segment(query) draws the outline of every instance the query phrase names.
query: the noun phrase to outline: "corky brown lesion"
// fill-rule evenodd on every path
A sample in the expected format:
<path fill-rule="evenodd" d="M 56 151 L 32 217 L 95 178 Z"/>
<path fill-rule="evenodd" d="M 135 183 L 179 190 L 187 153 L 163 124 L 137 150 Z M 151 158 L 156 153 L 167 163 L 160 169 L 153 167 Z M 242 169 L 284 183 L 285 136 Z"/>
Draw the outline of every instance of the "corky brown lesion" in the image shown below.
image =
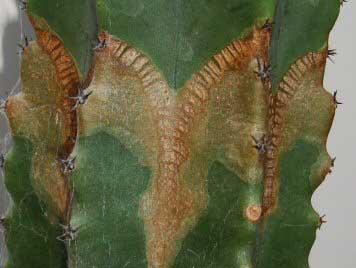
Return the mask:
<path fill-rule="evenodd" d="M 264 94 L 260 79 L 253 73 L 252 68 L 257 68 L 257 57 L 266 61 L 270 32 L 256 29 L 244 39 L 234 41 L 217 54 L 192 77 L 177 95 L 169 88 L 162 75 L 145 55 L 125 42 L 117 39 L 104 32 L 100 33 L 99 40 L 105 40 L 105 45 L 96 51 L 96 64 L 93 80 L 88 90 L 94 92 L 85 105 L 78 109 L 80 121 L 80 136 L 89 135 L 93 129 L 103 127 L 114 129 L 122 142 L 129 148 L 135 147 L 132 143 L 138 142 L 144 144 L 146 161 L 153 171 L 150 187 L 142 197 L 140 213 L 145 225 L 147 249 L 148 267 L 169 267 L 179 250 L 179 243 L 199 217 L 207 205 L 206 180 L 206 170 L 200 171 L 195 164 L 197 159 L 194 136 L 200 136 L 200 125 L 208 118 L 216 99 L 212 102 L 212 96 L 218 99 L 227 84 L 230 88 L 234 80 L 231 76 L 239 78 L 239 73 L 251 70 L 246 78 L 246 85 L 261 84 L 261 92 L 252 98 L 258 98 Z M 253 141 L 249 139 L 246 146 L 246 153 L 251 153 L 251 166 L 255 167 L 258 156 L 253 147 Z M 257 216 L 259 207 L 257 203 L 250 216 L 255 220 Z M 199 182 L 194 189 L 188 186 L 191 180 Z M 131 133 L 125 138 L 119 133 L 125 129 Z M 126 102 L 121 104 L 119 96 L 125 96 Z M 194 174 L 188 172 L 194 166 Z M 240 90 L 237 85 L 231 87 Z M 204 137 L 200 141 L 206 142 Z M 248 121 L 249 126 L 254 124 Z M 121 113 L 126 118 L 121 118 Z"/>
<path fill-rule="evenodd" d="M 60 39 L 51 33 L 47 31 L 42 30 L 35 27 L 37 38 L 37 43 L 50 57 L 57 73 L 57 80 L 63 88 L 65 92 L 65 95 L 69 98 L 65 98 L 62 103 L 59 104 L 63 110 L 63 114 L 65 115 L 64 123 L 65 125 L 63 129 L 66 131 L 65 136 L 68 138 L 64 142 L 64 147 L 59 157 L 66 159 L 72 151 L 74 147 L 77 134 L 77 116 L 76 111 L 72 109 L 75 105 L 75 101 L 69 97 L 74 96 L 78 94 L 79 79 L 79 75 L 76 69 L 76 67 L 71 57 L 68 52 L 64 47 Z"/>
<path fill-rule="evenodd" d="M 37 39 L 36 43 L 32 41 L 22 54 L 25 63 L 22 68 L 23 92 L 18 96 L 11 97 L 7 103 L 7 112 L 14 134 L 26 132 L 31 139 L 35 144 L 34 164 L 33 168 L 34 176 L 34 183 L 40 196 L 46 200 L 48 206 L 52 209 L 52 213 L 66 222 L 66 215 L 71 208 L 69 203 L 70 189 L 68 175 L 63 173 L 60 159 L 67 159 L 73 150 L 77 135 L 77 112 L 71 108 L 76 104 L 70 97 L 77 93 L 79 83 L 79 76 L 74 61 L 60 39 L 48 30 L 43 28 L 37 21 L 30 17 L 34 27 Z M 40 74 L 44 69 L 48 72 L 42 77 L 44 81 L 48 80 L 47 85 L 42 85 L 35 79 L 41 79 Z M 50 126 L 54 127 L 51 132 L 46 134 L 46 129 Z M 45 139 L 53 139 L 53 141 L 44 143 Z M 32 66 L 38 64 L 41 66 Z"/>
<path fill-rule="evenodd" d="M 150 267 L 164 267 L 174 254 L 177 235 L 180 231 L 187 217 L 194 214 L 194 203 L 191 191 L 179 182 L 180 166 L 189 158 L 189 152 L 184 139 L 188 132 L 187 118 L 178 118 L 175 97 L 162 76 L 151 63 L 149 59 L 136 49 L 130 46 L 125 42 L 114 38 L 103 32 L 100 37 L 101 40 L 106 39 L 106 46 L 97 52 L 96 69 L 92 84 L 88 89 L 93 90 L 93 98 L 89 99 L 87 105 L 78 109 L 81 113 L 81 135 L 90 132 L 91 125 L 94 128 L 107 124 L 119 132 L 128 127 L 133 133 L 127 139 L 134 139 L 136 135 L 147 149 L 147 161 L 153 171 L 153 176 L 151 185 L 141 200 L 141 216 L 145 224 L 148 262 Z M 115 96 L 125 94 L 127 103 L 126 111 L 118 109 L 115 116 L 110 113 L 102 112 L 101 118 L 97 118 L 94 109 L 100 103 L 100 109 L 106 110 L 107 105 L 109 108 L 116 99 L 111 99 L 111 90 Z M 124 122 L 116 119 L 122 112 L 130 113 Z M 128 95 L 131 85 L 135 85 L 135 90 L 131 92 L 133 99 Z M 114 83 L 117 79 L 121 80 L 124 84 Z M 126 121 L 134 120 L 127 126 Z M 130 141 L 126 141 L 128 147 L 130 147 Z M 107 73 L 114 72 L 114 77 Z M 142 119 L 149 122 L 141 122 Z M 139 101 L 143 99 L 143 104 Z M 139 117 L 135 116 L 138 112 Z"/>
<path fill-rule="evenodd" d="M 263 214 L 266 215 L 275 207 L 277 202 L 278 184 L 277 180 L 280 149 L 282 141 L 282 133 L 285 126 L 286 115 L 296 93 L 299 89 L 301 85 L 305 80 L 309 72 L 315 72 L 315 70 L 323 70 L 324 68 L 327 56 L 327 52 L 323 51 L 324 52 L 310 52 L 305 56 L 300 58 L 292 65 L 280 84 L 279 85 L 277 93 L 270 95 L 269 114 L 268 130 L 269 146 L 268 144 L 264 168 L 264 182 L 263 205 Z"/>

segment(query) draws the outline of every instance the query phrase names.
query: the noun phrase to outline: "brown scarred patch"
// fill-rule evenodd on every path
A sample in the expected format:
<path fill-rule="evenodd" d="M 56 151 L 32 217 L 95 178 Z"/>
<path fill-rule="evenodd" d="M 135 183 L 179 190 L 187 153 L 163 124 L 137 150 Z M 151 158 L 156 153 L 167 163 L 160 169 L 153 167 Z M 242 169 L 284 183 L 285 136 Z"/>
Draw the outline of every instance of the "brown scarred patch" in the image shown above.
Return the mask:
<path fill-rule="evenodd" d="M 43 31 L 35 26 L 35 29 L 37 37 L 37 42 L 42 49 L 49 55 L 56 69 L 58 82 L 59 81 L 65 91 L 65 95 L 70 96 L 76 96 L 78 93 L 79 77 L 74 63 L 59 38 L 47 31 Z M 77 133 L 77 121 L 76 110 L 71 109 L 75 106 L 75 100 L 69 98 L 65 98 L 62 104 L 58 104 L 63 106 L 65 117 L 64 121 L 66 134 L 65 135 L 67 138 L 64 142 L 63 150 L 59 154 L 59 158 L 67 158 L 73 150 Z"/>
<path fill-rule="evenodd" d="M 68 51 L 64 48 L 63 44 L 59 38 L 47 30 L 34 19 L 30 15 L 30 19 L 34 27 L 37 38 L 37 44 L 47 56 L 47 58 L 38 51 L 35 44 L 30 44 L 30 47 L 25 49 L 24 54 L 25 61 L 29 61 L 22 71 L 22 77 L 25 79 L 23 92 L 20 96 L 11 98 L 7 103 L 6 109 L 14 133 L 20 132 L 26 128 L 17 124 L 30 124 L 21 120 L 26 120 L 19 111 L 29 109 L 33 110 L 38 109 L 48 110 L 46 113 L 38 112 L 38 116 L 43 116 L 38 121 L 38 127 L 33 126 L 34 131 L 39 131 L 29 135 L 33 137 L 38 136 L 35 140 L 41 136 L 40 132 L 45 130 L 47 126 L 40 124 L 45 124 L 45 117 L 56 122 L 54 128 L 58 132 L 57 137 L 53 136 L 53 144 L 44 145 L 39 143 L 38 148 L 35 153 L 35 163 L 34 167 L 35 183 L 41 197 L 49 200 L 48 204 L 53 209 L 54 213 L 65 221 L 66 215 L 69 209 L 69 198 L 70 192 L 67 178 L 62 171 L 62 166 L 58 160 L 68 158 L 74 147 L 77 134 L 77 111 L 72 109 L 75 104 L 75 100 L 69 98 L 69 96 L 76 96 L 78 92 L 79 76 L 74 63 Z M 34 90 L 36 90 L 37 84 L 35 76 L 40 72 L 37 66 L 30 67 L 32 63 L 42 65 L 44 70 L 49 70 L 54 69 L 54 78 L 49 74 L 43 74 L 43 77 L 37 77 L 37 79 L 47 78 L 51 79 L 45 87 L 41 89 L 38 88 L 38 92 L 30 92 L 26 87 L 33 83 Z M 30 61 L 40 61 L 36 59 L 37 56 L 41 61 L 41 63 L 35 63 Z M 35 118 L 37 115 L 28 115 L 29 118 Z M 47 153 L 47 160 L 42 159 Z M 28 129 L 24 131 L 29 133 L 32 131 Z M 45 104 L 47 97 L 49 102 Z M 46 182 L 45 176 L 49 176 Z M 48 146 L 48 148 L 41 148 L 44 146 Z M 43 97 L 43 101 L 39 100 Z M 35 177 L 41 178 L 40 180 Z"/>
<path fill-rule="evenodd" d="M 77 134 L 77 111 L 72 109 L 75 104 L 75 100 L 68 98 L 71 96 L 75 96 L 78 94 L 79 76 L 74 63 L 68 52 L 59 38 L 47 31 L 44 31 L 38 28 L 33 23 L 36 32 L 37 42 L 42 49 L 49 55 L 56 69 L 58 82 L 60 83 L 65 91 L 65 93 L 68 97 L 63 100 L 63 103 L 59 104 L 62 107 L 64 115 L 64 126 L 63 130 L 65 131 L 64 136 L 67 137 L 63 142 L 63 148 L 59 151 L 58 156 L 59 159 L 65 159 L 69 157 L 75 145 Z M 70 198 L 69 199 L 70 191 L 66 182 L 63 186 L 65 189 L 65 200 L 62 201 L 66 208 L 62 208 L 63 213 L 63 217 L 67 218 L 66 216 L 71 209 Z M 69 219 L 65 219 L 67 222 Z"/>
<path fill-rule="evenodd" d="M 265 174 L 264 183 L 263 206 L 263 214 L 267 215 L 274 209 L 276 205 L 278 186 L 277 182 L 279 158 L 281 148 L 282 134 L 285 127 L 285 122 L 287 113 L 293 101 L 297 91 L 299 90 L 301 85 L 307 78 L 310 73 L 319 72 L 323 72 L 326 60 L 327 54 L 325 51 L 318 53 L 310 53 L 299 59 L 292 65 L 280 84 L 276 94 L 270 96 L 269 120 L 268 127 L 269 141 L 266 154 L 264 173 Z M 320 76 L 317 82 L 322 86 L 322 76 Z"/>
<path fill-rule="evenodd" d="M 100 40 L 106 40 L 107 47 L 97 50 L 96 70 L 91 84 L 88 90 L 94 92 L 85 105 L 79 108 L 80 136 L 88 135 L 97 128 L 108 127 L 112 128 L 126 146 L 134 151 L 144 146 L 148 164 L 152 169 L 153 175 L 150 187 L 141 199 L 141 216 L 144 222 L 146 231 L 148 268 L 168 268 L 179 250 L 180 242 L 197 220 L 207 205 L 206 180 L 207 164 L 201 164 L 201 171 L 194 161 L 203 161 L 197 159 L 196 136 L 205 135 L 199 127 L 213 112 L 211 107 L 219 107 L 231 102 L 230 97 L 222 94 L 226 87 L 239 89 L 249 85 L 258 85 L 256 92 L 251 97 L 252 103 L 243 103 L 241 109 L 249 105 L 254 106 L 260 103 L 260 97 L 265 95 L 261 81 L 255 73 L 257 58 L 267 62 L 267 51 L 270 33 L 262 30 L 256 30 L 243 40 L 235 41 L 218 53 L 191 78 L 176 96 L 170 89 L 162 76 L 143 54 L 123 41 L 115 39 L 103 31 L 100 35 Z M 259 178 L 258 166 L 259 157 L 253 146 L 253 142 L 249 132 L 243 146 L 241 153 L 244 157 L 239 156 L 238 161 L 248 162 L 246 169 L 242 175 L 247 182 L 256 182 Z M 242 124 L 233 127 L 235 132 L 244 126 L 249 125 L 247 131 L 261 131 L 265 125 L 265 111 L 260 106 L 258 114 L 241 122 L 236 117 L 229 119 L 228 123 Z M 235 159 L 228 159 L 232 169 L 245 169 Z M 246 74 L 241 76 L 245 80 L 238 85 L 234 84 L 240 72 Z M 235 92 L 229 92 L 234 96 L 233 100 L 239 100 Z M 241 95 L 251 93 L 241 89 Z M 189 169 L 192 165 L 195 169 L 194 175 Z M 235 155 L 235 150 L 226 155 Z M 131 134 L 124 136 L 124 130 Z M 254 125 L 254 120 L 258 121 L 258 126 Z M 215 129 L 210 129 L 212 137 Z M 226 150 L 231 150 L 230 146 L 226 145 Z M 254 209 L 254 218 L 257 214 Z M 234 141 L 229 138 L 229 143 Z M 209 142 L 219 143 L 214 140 Z"/>
<path fill-rule="evenodd" d="M 181 151 L 175 151 L 170 143 L 162 144 L 163 149 L 158 160 L 160 164 L 160 170 L 152 191 L 153 210 L 151 215 L 152 219 L 148 224 L 148 246 L 149 268 L 158 267 L 167 268 L 177 253 L 176 241 L 185 235 L 191 225 L 188 220 L 198 216 L 203 208 L 196 197 L 194 199 L 194 193 L 179 183 L 183 171 L 182 167 L 186 164 L 189 153 L 191 135 L 208 109 L 208 100 L 217 85 L 229 71 L 241 71 L 246 70 L 248 64 L 257 57 L 266 59 L 266 46 L 269 36 L 265 31 L 256 31 L 243 41 L 235 41 L 230 47 L 229 53 L 218 53 L 188 82 L 177 97 L 177 118 L 172 127 L 163 126 L 162 131 L 166 136 L 179 137 Z"/>

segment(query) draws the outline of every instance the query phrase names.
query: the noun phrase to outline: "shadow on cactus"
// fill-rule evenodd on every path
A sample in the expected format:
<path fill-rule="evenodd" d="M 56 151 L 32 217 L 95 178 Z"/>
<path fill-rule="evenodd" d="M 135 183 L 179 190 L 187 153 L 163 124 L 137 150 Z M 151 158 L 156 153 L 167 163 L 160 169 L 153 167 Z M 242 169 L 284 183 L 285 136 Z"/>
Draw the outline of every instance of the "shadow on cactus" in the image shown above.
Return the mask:
<path fill-rule="evenodd" d="M 116 267 L 139 268 L 232 267 L 251 268 L 308 267 L 309 252 L 322 221 L 311 205 L 311 196 L 334 164 L 326 149 L 326 142 L 337 105 L 335 98 L 323 88 L 324 69 L 328 55 L 327 38 L 339 11 L 339 1 L 264 1 L 260 0 L 168 2 L 138 0 L 132 1 L 78 1 L 74 4 L 68 1 L 29 0 L 27 8 L 38 38 L 24 49 L 21 74 L 23 85 L 21 95 L 8 98 L 6 109 L 15 142 L 12 152 L 6 158 L 7 187 L 15 202 L 12 210 L 5 220 L 6 238 L 10 255 L 7 267 Z M 18 167 L 18 161 L 23 158 L 25 168 Z M 19 191 L 21 184 L 27 185 L 26 191 Z M 18 238 L 20 234 L 25 238 L 19 245 Z"/>

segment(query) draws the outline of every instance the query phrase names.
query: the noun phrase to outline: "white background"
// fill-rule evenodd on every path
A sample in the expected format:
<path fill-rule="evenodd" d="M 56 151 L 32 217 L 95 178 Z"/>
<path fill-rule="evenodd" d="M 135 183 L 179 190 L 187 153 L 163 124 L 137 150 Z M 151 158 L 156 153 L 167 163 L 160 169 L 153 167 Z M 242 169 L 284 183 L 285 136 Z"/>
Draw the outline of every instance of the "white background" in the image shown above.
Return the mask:
<path fill-rule="evenodd" d="M 331 92 L 338 90 L 339 100 L 345 104 L 339 106 L 328 141 L 328 148 L 330 155 L 337 157 L 336 164 L 333 172 L 318 189 L 314 195 L 312 202 L 314 207 L 321 215 L 326 214 L 327 223 L 318 231 L 317 238 L 310 255 L 310 268 L 356 268 L 356 104 L 356 91 L 354 87 L 356 74 L 356 2 L 351 0 L 342 7 L 338 21 L 330 36 L 330 48 L 337 49 L 338 55 L 334 58 L 335 64 L 329 62 L 327 66 L 324 87 Z M 0 0 L 0 97 L 16 82 L 18 71 L 17 66 L 16 43 L 20 39 L 18 20 L 18 11 L 14 0 Z M 0 213 L 4 213 L 3 209 L 7 202 L 0 188 Z M 5 121 L 0 116 L 0 132 L 2 138 L 4 134 Z M 0 144 L 3 148 L 3 143 Z"/>

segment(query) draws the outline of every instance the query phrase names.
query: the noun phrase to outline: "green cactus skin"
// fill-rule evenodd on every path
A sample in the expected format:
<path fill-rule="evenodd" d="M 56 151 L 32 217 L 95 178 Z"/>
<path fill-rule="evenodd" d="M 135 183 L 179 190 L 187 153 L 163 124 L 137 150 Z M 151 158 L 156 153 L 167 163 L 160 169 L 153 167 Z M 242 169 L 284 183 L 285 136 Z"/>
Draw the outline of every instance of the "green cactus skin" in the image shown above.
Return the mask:
<path fill-rule="evenodd" d="M 340 0 L 326 0 L 322 1 L 306 0 L 300 1 L 278 1 L 274 18 L 275 25 L 274 25 L 270 50 L 270 63 L 273 71 L 272 82 L 272 89 L 274 93 L 278 89 L 279 84 L 291 65 L 299 58 L 304 56 L 310 52 L 317 52 L 327 47 L 328 36 L 334 24 L 339 13 L 340 4 Z"/>
<path fill-rule="evenodd" d="M 7 217 L 5 222 L 6 234 L 6 241 L 10 256 L 6 267 L 10 268 L 17 267 L 48 267 L 59 268 L 66 267 L 66 256 L 65 247 L 62 243 L 55 239 L 61 228 L 53 223 L 46 214 L 46 205 L 39 200 L 31 183 L 32 179 L 31 176 L 31 167 L 34 156 L 34 152 L 33 147 L 28 139 L 17 136 L 14 140 L 13 146 L 6 159 L 6 186 L 12 197 L 15 206 Z"/>
<path fill-rule="evenodd" d="M 322 86 L 327 53 L 327 37 L 340 9 L 338 0 L 236 1 L 109 1 L 59 1 L 30 0 L 27 8 L 38 38 L 24 50 L 21 73 L 23 88 L 21 95 L 9 98 L 6 108 L 14 139 L 14 146 L 6 158 L 6 185 L 14 201 L 14 206 L 5 220 L 6 240 L 9 251 L 8 268 L 52 267 L 203 268 L 305 268 L 317 229 L 322 222 L 311 205 L 311 196 L 334 164 L 326 149 L 326 142 L 337 105 L 332 96 Z M 74 110 L 78 88 L 83 88 L 91 96 Z M 66 172 L 61 160 L 75 157 L 75 171 Z M 106 45 L 94 50 L 97 37 Z M 267 75 L 268 63 L 272 65 L 271 76 Z M 72 231 L 65 234 L 66 225 Z"/>
<path fill-rule="evenodd" d="M 147 267 L 147 263 L 145 251 L 145 235 L 142 220 L 139 216 L 140 198 L 148 186 L 150 175 L 149 169 L 141 165 L 137 159 L 114 137 L 104 132 L 100 132 L 80 139 L 77 148 L 77 170 L 71 179 L 75 181 L 75 200 L 71 222 L 73 226 L 82 226 L 80 230 L 80 238 L 72 243 L 70 250 L 70 258 L 72 262 L 72 267 L 120 267 L 129 262 L 129 267 Z M 110 161 L 116 158 L 120 161 Z M 97 209 L 101 205 L 101 212 Z M 107 164 L 111 162 L 110 169 Z M 98 254 L 102 257 L 97 258 Z"/>

